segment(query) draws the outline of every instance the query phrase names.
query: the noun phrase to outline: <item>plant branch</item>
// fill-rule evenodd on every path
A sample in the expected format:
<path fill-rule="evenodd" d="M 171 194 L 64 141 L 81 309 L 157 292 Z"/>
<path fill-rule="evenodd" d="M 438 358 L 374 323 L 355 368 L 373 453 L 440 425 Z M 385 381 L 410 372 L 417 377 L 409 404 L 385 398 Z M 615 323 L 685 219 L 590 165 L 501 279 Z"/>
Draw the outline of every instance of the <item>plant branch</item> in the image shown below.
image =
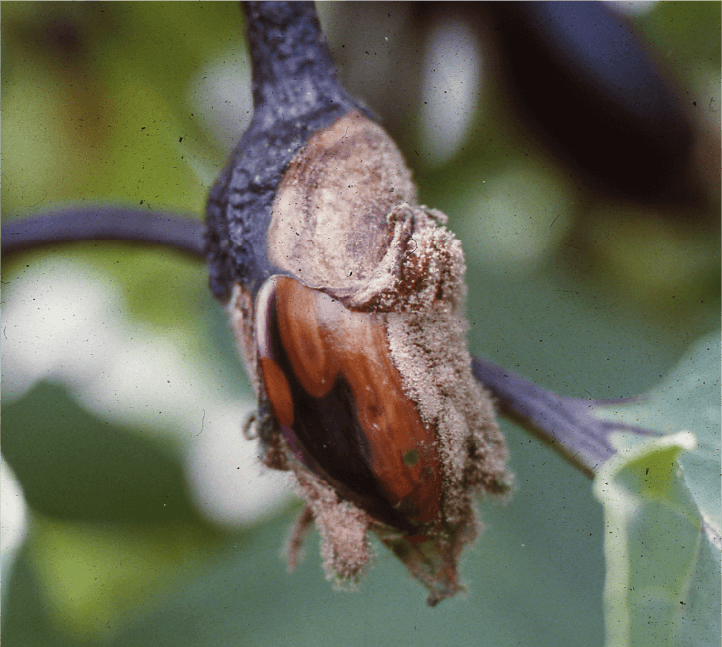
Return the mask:
<path fill-rule="evenodd" d="M 111 206 L 69 208 L 8 223 L 2 226 L 2 255 L 7 256 L 24 250 L 65 243 L 84 241 L 126 241 L 171 247 L 194 256 L 204 257 L 203 242 L 203 222 L 190 216 Z"/>

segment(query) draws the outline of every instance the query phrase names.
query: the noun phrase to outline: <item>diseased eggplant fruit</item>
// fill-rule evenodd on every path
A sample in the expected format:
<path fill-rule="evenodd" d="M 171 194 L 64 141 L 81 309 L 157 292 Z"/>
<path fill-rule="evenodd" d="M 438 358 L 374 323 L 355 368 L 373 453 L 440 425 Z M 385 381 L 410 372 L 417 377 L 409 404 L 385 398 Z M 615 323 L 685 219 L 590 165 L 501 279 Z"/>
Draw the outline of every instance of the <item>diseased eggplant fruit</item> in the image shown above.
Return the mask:
<path fill-rule="evenodd" d="M 501 497 L 510 491 L 512 478 L 506 467 L 507 449 L 494 417 L 490 396 L 473 379 L 466 341 L 464 259 L 460 242 L 444 227 L 446 215 L 418 204 L 410 173 L 398 149 L 382 128 L 354 109 L 314 133 L 286 165 L 262 230 L 244 234 L 255 243 L 250 264 L 233 281 L 227 306 L 231 324 L 260 402 L 256 419 L 264 463 L 271 468 L 293 470 L 306 505 L 290 544 L 290 563 L 294 565 L 303 532 L 314 520 L 322 536 L 322 551 L 327 573 L 339 583 L 354 582 L 372 557 L 366 533 L 374 532 L 429 589 L 429 605 L 460 591 L 457 562 L 462 547 L 478 535 L 472 499 L 479 494 Z"/>

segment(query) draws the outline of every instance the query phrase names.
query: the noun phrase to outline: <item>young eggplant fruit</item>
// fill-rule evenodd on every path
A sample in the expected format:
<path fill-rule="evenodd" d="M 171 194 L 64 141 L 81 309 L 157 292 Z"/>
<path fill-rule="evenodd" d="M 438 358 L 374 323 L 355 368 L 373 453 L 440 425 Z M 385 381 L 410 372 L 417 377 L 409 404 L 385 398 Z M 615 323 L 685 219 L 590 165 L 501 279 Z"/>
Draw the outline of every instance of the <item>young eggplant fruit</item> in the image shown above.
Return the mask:
<path fill-rule="evenodd" d="M 473 507 L 474 495 L 502 496 L 510 490 L 512 478 L 506 467 L 507 448 L 495 420 L 490 397 L 474 380 L 466 341 L 464 259 L 460 243 L 444 226 L 446 216 L 418 204 L 412 178 L 398 149 L 381 127 L 354 110 L 312 135 L 286 167 L 274 199 L 264 236 L 265 279 L 255 282 L 236 280 L 228 306 L 230 320 L 259 399 L 258 430 L 266 466 L 293 470 L 306 505 L 291 540 L 289 560 L 294 565 L 304 530 L 314 519 L 320 532 L 326 572 L 340 583 L 355 580 L 371 558 L 367 535 L 372 530 L 430 590 L 429 605 L 460 591 L 457 563 L 461 549 L 479 534 Z"/>

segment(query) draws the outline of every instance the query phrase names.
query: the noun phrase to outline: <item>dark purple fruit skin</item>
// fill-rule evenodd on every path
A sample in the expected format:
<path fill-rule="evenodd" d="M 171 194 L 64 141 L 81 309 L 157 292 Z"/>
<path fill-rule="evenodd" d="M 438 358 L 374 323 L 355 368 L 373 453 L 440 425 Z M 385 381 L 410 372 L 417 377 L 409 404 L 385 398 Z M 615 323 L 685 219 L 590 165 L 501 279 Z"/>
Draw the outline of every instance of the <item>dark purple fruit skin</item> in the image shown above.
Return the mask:
<path fill-rule="evenodd" d="M 371 112 L 350 96 L 338 81 L 312 2 L 244 2 L 253 69 L 254 112 L 252 120 L 223 171 L 211 189 L 206 208 L 206 254 L 209 266 L 209 285 L 214 296 L 224 303 L 229 300 L 235 283 L 239 282 L 254 295 L 266 279 L 279 271 L 267 260 L 266 235 L 271 219 L 271 208 L 287 165 L 314 133 L 327 127 L 346 113 L 356 110 L 373 119 Z"/>

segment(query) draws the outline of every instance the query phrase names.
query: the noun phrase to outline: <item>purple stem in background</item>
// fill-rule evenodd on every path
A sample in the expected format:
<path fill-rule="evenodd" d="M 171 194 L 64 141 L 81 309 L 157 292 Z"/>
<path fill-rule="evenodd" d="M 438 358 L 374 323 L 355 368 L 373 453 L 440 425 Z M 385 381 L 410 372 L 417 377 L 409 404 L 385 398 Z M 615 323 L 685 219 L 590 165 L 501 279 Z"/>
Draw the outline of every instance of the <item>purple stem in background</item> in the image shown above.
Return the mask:
<path fill-rule="evenodd" d="M 473 357 L 472 368 L 475 378 L 492 393 L 501 412 L 541 438 L 591 478 L 601 466 L 616 453 L 609 437 L 615 431 L 631 432 L 641 435 L 658 435 L 655 431 L 622 423 L 598 419 L 594 414 L 598 406 L 635 400 L 631 398 L 609 401 L 567 397 L 548 391 L 513 373 L 479 358 Z"/>
<path fill-rule="evenodd" d="M 7 256 L 24 250 L 64 243 L 84 241 L 127 241 L 171 247 L 195 256 L 203 256 L 203 223 L 200 219 L 176 214 L 152 212 L 147 210 L 109 206 L 69 208 L 37 216 L 29 217 L 3 224 L 2 229 L 2 255 Z"/>

